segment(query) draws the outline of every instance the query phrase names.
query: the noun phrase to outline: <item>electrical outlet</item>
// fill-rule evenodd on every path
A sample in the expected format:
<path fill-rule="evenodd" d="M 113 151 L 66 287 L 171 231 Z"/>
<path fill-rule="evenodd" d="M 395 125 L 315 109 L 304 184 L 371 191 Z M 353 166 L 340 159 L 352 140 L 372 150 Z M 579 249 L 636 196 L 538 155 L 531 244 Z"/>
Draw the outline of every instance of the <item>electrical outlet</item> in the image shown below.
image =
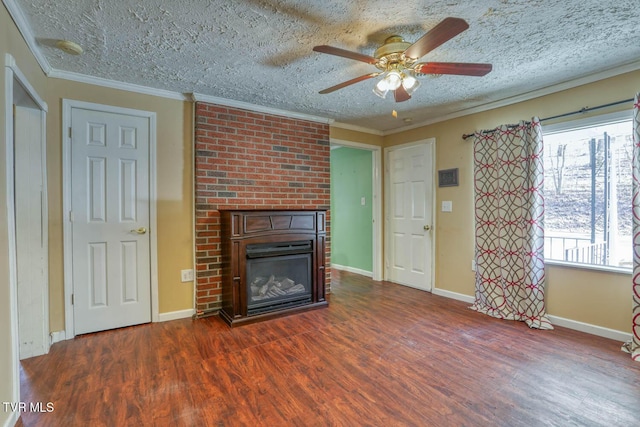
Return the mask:
<path fill-rule="evenodd" d="M 181 270 L 181 281 L 184 282 L 192 282 L 194 279 L 194 270 L 192 269 L 184 269 L 186 270 Z"/>

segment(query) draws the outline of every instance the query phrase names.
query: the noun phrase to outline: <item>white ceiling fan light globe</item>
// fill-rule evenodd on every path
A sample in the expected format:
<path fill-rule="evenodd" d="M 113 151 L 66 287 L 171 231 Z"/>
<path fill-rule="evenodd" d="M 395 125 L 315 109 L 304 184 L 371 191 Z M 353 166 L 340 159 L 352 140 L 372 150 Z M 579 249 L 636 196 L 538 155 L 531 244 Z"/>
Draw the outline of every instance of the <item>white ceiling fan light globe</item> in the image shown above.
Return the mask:
<path fill-rule="evenodd" d="M 383 78 L 377 82 L 373 89 L 373 92 L 378 96 L 384 99 L 390 89 L 388 83 L 385 78 Z"/>
<path fill-rule="evenodd" d="M 387 82 L 383 79 L 382 79 L 374 86 L 373 91 L 376 95 L 384 99 L 389 90 L 389 88 Z"/>
<path fill-rule="evenodd" d="M 386 91 L 390 89 L 390 88 L 386 79 L 384 78 L 383 78 L 376 83 L 375 88 L 379 90 L 380 91 Z"/>
<path fill-rule="evenodd" d="M 383 80 L 387 81 L 387 85 L 390 90 L 396 90 L 402 83 L 402 77 L 398 71 L 392 70 L 394 71 L 389 71 L 388 73 Z"/>
<path fill-rule="evenodd" d="M 420 83 L 415 77 L 411 76 L 407 76 L 403 78 L 402 84 L 407 93 L 412 94 L 420 85 Z"/>

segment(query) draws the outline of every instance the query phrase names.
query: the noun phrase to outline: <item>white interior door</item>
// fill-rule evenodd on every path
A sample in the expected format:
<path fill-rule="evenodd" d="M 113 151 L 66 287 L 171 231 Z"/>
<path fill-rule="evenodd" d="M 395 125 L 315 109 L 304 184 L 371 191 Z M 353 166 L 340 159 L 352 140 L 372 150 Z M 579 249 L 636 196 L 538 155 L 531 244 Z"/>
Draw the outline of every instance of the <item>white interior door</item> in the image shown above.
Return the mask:
<path fill-rule="evenodd" d="M 432 211 L 433 179 L 432 142 L 395 149 L 389 152 L 387 168 L 389 184 L 387 214 L 389 230 L 387 271 L 389 280 L 401 284 L 430 291 L 432 286 Z"/>
<path fill-rule="evenodd" d="M 44 159 L 42 111 L 39 109 L 16 106 L 14 110 L 15 201 L 17 285 L 18 294 L 19 358 L 23 359 L 48 353 L 49 348 L 48 307 L 48 242 L 46 230 L 47 214 L 46 209 L 45 186 L 46 180 Z"/>
<path fill-rule="evenodd" d="M 150 127 L 149 118 L 77 108 L 71 108 L 71 218 L 72 233 L 74 332 L 80 334 L 151 322 L 151 291 L 149 221 L 150 217 L 149 200 L 149 155 Z"/>

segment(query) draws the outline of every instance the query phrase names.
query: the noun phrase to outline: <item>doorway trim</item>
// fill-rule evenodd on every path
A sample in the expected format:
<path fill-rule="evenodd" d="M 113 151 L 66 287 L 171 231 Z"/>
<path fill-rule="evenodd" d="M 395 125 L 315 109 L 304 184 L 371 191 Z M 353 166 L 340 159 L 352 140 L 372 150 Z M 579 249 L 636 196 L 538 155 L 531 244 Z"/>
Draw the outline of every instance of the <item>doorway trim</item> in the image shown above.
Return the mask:
<path fill-rule="evenodd" d="M 372 276 L 373 280 L 380 281 L 383 277 L 383 264 L 382 239 L 383 234 L 382 197 L 382 147 L 375 145 L 361 143 L 338 139 L 331 138 L 329 144 L 371 151 L 373 159 L 373 174 L 372 178 L 373 196 L 374 201 L 373 206 L 373 231 L 372 235 L 373 239 L 373 267 Z"/>
<path fill-rule="evenodd" d="M 72 302 L 73 287 L 72 260 L 72 234 L 70 218 L 71 206 L 71 138 L 70 134 L 72 109 L 75 108 L 142 117 L 149 119 L 149 171 L 150 257 L 151 301 L 151 322 L 158 322 L 159 316 L 157 238 L 157 185 L 156 152 L 157 139 L 156 128 L 156 113 L 153 112 L 67 99 L 62 100 L 62 130 L 63 208 L 64 290 L 65 328 L 65 339 L 71 339 L 75 337 L 74 316 Z"/>
<path fill-rule="evenodd" d="M 391 210 L 390 204 L 392 199 L 390 196 L 391 192 L 390 187 L 389 161 L 390 153 L 394 151 L 421 145 L 425 145 L 430 152 L 432 163 L 432 181 L 433 183 L 431 203 L 432 207 L 432 227 L 433 231 L 431 241 L 431 258 L 429 261 L 431 272 L 431 290 L 427 292 L 433 292 L 436 287 L 435 282 L 435 257 L 436 241 L 437 237 L 436 216 L 437 211 L 436 206 L 436 172 L 436 140 L 432 137 L 403 144 L 384 148 L 385 173 L 384 173 L 385 203 L 385 239 L 384 248 L 385 252 L 384 269 L 384 280 L 388 280 L 389 276 L 389 261 L 390 229 L 389 219 L 388 215 Z"/>
<path fill-rule="evenodd" d="M 42 132 L 41 141 L 43 145 L 43 176 L 45 184 L 43 188 L 43 196 L 44 212 L 47 212 L 46 145 L 46 115 L 49 107 L 39 96 L 17 65 L 14 57 L 7 53 L 5 57 L 5 138 L 6 186 L 6 198 L 8 233 L 9 296 L 10 316 L 10 331 L 12 351 L 11 357 L 12 365 L 12 398 L 14 402 L 20 402 L 20 380 L 18 308 L 17 269 L 17 251 L 15 205 L 14 127 L 13 125 L 14 83 L 19 84 L 41 112 Z M 44 309 L 44 330 L 49 332 L 49 319 L 48 312 L 49 304 L 48 281 L 43 291 L 46 295 Z M 43 337 L 45 348 L 47 353 L 51 343 L 49 337 Z M 48 216 L 43 223 L 43 234 L 47 236 Z M 15 422 L 19 416 L 19 412 L 14 412 L 13 418 Z M 47 278 L 49 273 L 47 264 Z"/>

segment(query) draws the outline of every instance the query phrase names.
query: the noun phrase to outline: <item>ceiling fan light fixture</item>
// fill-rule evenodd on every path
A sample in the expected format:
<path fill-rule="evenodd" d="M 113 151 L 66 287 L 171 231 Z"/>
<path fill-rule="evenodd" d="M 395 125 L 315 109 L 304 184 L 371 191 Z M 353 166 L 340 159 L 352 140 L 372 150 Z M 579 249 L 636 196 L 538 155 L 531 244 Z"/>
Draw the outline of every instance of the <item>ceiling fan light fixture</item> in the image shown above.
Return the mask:
<path fill-rule="evenodd" d="M 376 83 L 375 88 L 379 90 L 380 91 L 387 91 L 390 89 L 387 81 L 383 78 Z"/>
<path fill-rule="evenodd" d="M 384 99 L 388 93 L 389 89 L 388 85 L 385 79 L 382 79 L 375 85 L 373 89 L 373 93 L 380 97 Z"/>
<path fill-rule="evenodd" d="M 420 86 L 420 82 L 415 78 L 427 75 L 446 74 L 466 76 L 483 76 L 492 70 L 492 64 L 474 63 L 442 62 L 417 62 L 425 55 L 437 47 L 469 28 L 469 24 L 461 18 L 447 17 L 413 43 L 406 42 L 401 36 L 393 35 L 387 38 L 382 46 L 378 47 L 372 56 L 326 45 L 314 46 L 314 51 L 359 61 L 375 66 L 380 72 L 366 74 L 320 91 L 319 94 L 326 94 L 362 81 L 382 75 L 381 79 L 374 85 L 373 92 L 383 99 L 389 91 L 393 91 L 393 98 L 397 103 L 409 100 L 413 92 Z"/>
<path fill-rule="evenodd" d="M 405 76 L 402 81 L 402 85 L 409 95 L 410 95 L 420 86 L 420 82 L 414 77 L 409 75 L 410 76 Z"/>
<path fill-rule="evenodd" d="M 384 78 L 383 81 L 386 81 L 387 86 L 389 90 L 396 90 L 402 83 L 402 77 L 400 73 L 396 70 L 390 70 Z"/>

